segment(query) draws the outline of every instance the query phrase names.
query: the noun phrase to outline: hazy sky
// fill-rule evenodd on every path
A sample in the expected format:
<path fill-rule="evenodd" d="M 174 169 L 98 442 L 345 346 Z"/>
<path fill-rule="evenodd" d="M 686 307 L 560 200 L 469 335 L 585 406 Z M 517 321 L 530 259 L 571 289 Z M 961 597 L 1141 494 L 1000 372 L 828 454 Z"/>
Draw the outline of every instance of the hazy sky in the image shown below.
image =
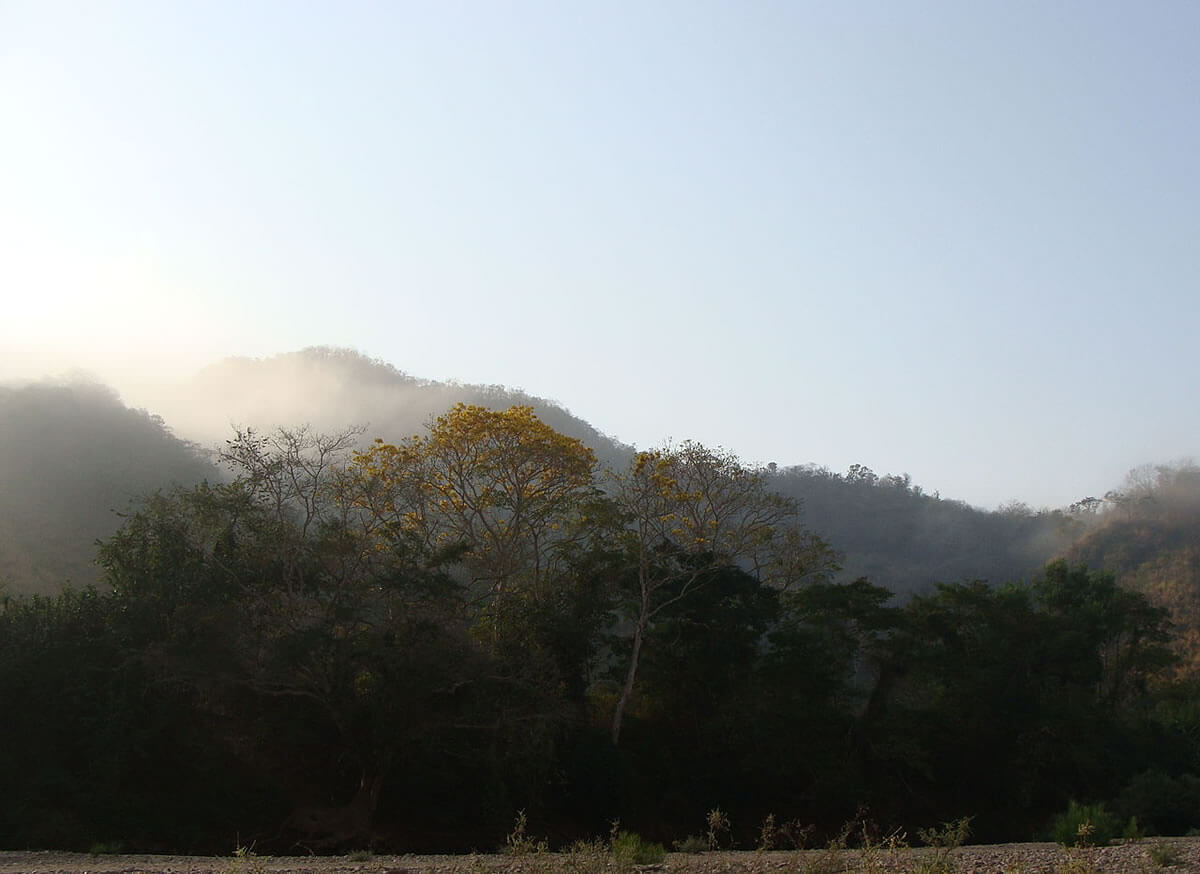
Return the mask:
<path fill-rule="evenodd" d="M 927 489 L 989 507 L 1011 498 L 1055 506 L 1116 485 L 1130 466 L 1200 454 L 1200 10 L 1195 0 L 863 2 L 446 2 L 0 2 L 0 378 L 85 367 L 113 380 L 179 374 L 225 354 L 266 355 L 318 344 L 351 346 L 417 376 L 511 385 L 559 401 L 609 434 L 641 446 L 684 437 L 733 448 L 749 462 L 866 464 L 879 472 L 908 472 Z"/>

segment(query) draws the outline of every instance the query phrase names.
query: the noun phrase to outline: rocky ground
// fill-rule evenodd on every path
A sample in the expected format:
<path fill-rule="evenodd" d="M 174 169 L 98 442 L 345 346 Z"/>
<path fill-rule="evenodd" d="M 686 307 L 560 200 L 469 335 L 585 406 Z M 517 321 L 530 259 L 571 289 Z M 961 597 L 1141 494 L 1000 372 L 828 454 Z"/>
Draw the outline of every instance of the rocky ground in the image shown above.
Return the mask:
<path fill-rule="evenodd" d="M 640 867 L 644 871 L 707 874 L 769 874 L 774 871 L 801 874 L 984 874 L 1152 874 L 1156 872 L 1200 872 L 1200 838 L 1162 838 L 1110 847 L 1068 850 L 1054 844 L 1038 843 L 969 846 L 957 849 L 946 859 L 930 849 L 876 850 L 812 850 L 801 852 L 725 852 L 698 854 L 670 853 L 662 864 Z M 608 856 L 552 853 L 526 856 L 374 856 L 358 862 L 347 856 L 270 857 L 253 855 L 221 857 L 68 854 L 57 852 L 0 852 L 0 874 L 245 874 L 461 874 L 569 872 L 588 874 L 619 871 Z"/>

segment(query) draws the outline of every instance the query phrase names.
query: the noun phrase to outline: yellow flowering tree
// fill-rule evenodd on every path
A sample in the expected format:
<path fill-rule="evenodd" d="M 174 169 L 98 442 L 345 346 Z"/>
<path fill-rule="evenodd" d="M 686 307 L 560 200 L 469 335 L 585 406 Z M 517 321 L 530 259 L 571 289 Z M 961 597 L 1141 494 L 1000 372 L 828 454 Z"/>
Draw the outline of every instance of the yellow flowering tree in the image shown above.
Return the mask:
<path fill-rule="evenodd" d="M 516 586 L 536 594 L 555 582 L 567 546 L 582 537 L 581 508 L 595 493 L 596 458 L 590 448 L 543 423 L 529 406 L 514 406 L 502 411 L 460 403 L 430 424 L 428 434 L 413 436 L 395 445 L 381 441 L 355 456 L 354 463 L 364 480 L 363 499 L 394 532 L 416 538 L 431 555 L 457 550 L 457 560 L 469 575 L 475 593 L 492 600 Z"/>
<path fill-rule="evenodd" d="M 690 441 L 636 454 L 627 472 L 614 477 L 612 495 L 627 520 L 626 549 L 636 562 L 635 587 L 628 607 L 633 638 L 624 683 L 614 709 L 611 734 L 614 745 L 619 742 L 624 714 L 635 687 L 640 657 L 648 630 L 659 616 L 695 592 L 722 567 L 737 566 L 757 577 L 762 583 L 784 589 L 806 580 L 818 579 L 836 568 L 836 557 L 829 545 L 800 525 L 798 504 L 771 491 L 761 474 L 744 466 L 734 454 Z"/>

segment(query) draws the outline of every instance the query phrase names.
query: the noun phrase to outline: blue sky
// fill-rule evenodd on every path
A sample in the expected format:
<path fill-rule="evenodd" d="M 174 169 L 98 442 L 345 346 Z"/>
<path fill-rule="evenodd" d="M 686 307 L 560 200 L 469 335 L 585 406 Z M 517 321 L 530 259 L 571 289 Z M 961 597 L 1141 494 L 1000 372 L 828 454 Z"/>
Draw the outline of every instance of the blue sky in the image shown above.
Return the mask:
<path fill-rule="evenodd" d="M 908 472 L 929 491 L 990 507 L 1012 498 L 1052 507 L 1116 486 L 1130 467 L 1200 454 L 1200 6 L 1192 2 L 613 2 L 65 2 L 7 0 L 0 14 L 0 379 L 83 367 L 123 385 L 183 373 L 224 354 L 267 355 L 316 344 L 349 345 L 420 377 L 505 384 L 557 400 L 611 435 L 644 447 L 671 437 L 724 445 L 754 463 L 866 464 L 880 473 Z"/>

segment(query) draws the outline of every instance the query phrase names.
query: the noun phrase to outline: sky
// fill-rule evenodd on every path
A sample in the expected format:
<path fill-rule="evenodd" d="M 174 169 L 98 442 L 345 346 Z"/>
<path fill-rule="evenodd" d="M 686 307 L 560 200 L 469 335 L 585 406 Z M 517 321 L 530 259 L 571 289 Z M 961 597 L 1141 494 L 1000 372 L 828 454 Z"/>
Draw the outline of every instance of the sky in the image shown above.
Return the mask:
<path fill-rule="evenodd" d="M 609 435 L 644 448 L 674 437 L 727 447 L 752 464 L 868 465 L 880 474 L 906 472 L 928 491 L 989 508 L 1014 499 L 1051 508 L 1117 486 L 1130 467 L 1200 456 L 1200 3 L 1053 0 L 774 2 L 687 0 L 354 2 L 0 0 L 0 380 L 86 369 L 136 398 L 139 383 L 180 377 L 224 355 L 266 356 L 314 345 L 350 346 L 418 377 L 506 385 L 556 400 Z"/>

